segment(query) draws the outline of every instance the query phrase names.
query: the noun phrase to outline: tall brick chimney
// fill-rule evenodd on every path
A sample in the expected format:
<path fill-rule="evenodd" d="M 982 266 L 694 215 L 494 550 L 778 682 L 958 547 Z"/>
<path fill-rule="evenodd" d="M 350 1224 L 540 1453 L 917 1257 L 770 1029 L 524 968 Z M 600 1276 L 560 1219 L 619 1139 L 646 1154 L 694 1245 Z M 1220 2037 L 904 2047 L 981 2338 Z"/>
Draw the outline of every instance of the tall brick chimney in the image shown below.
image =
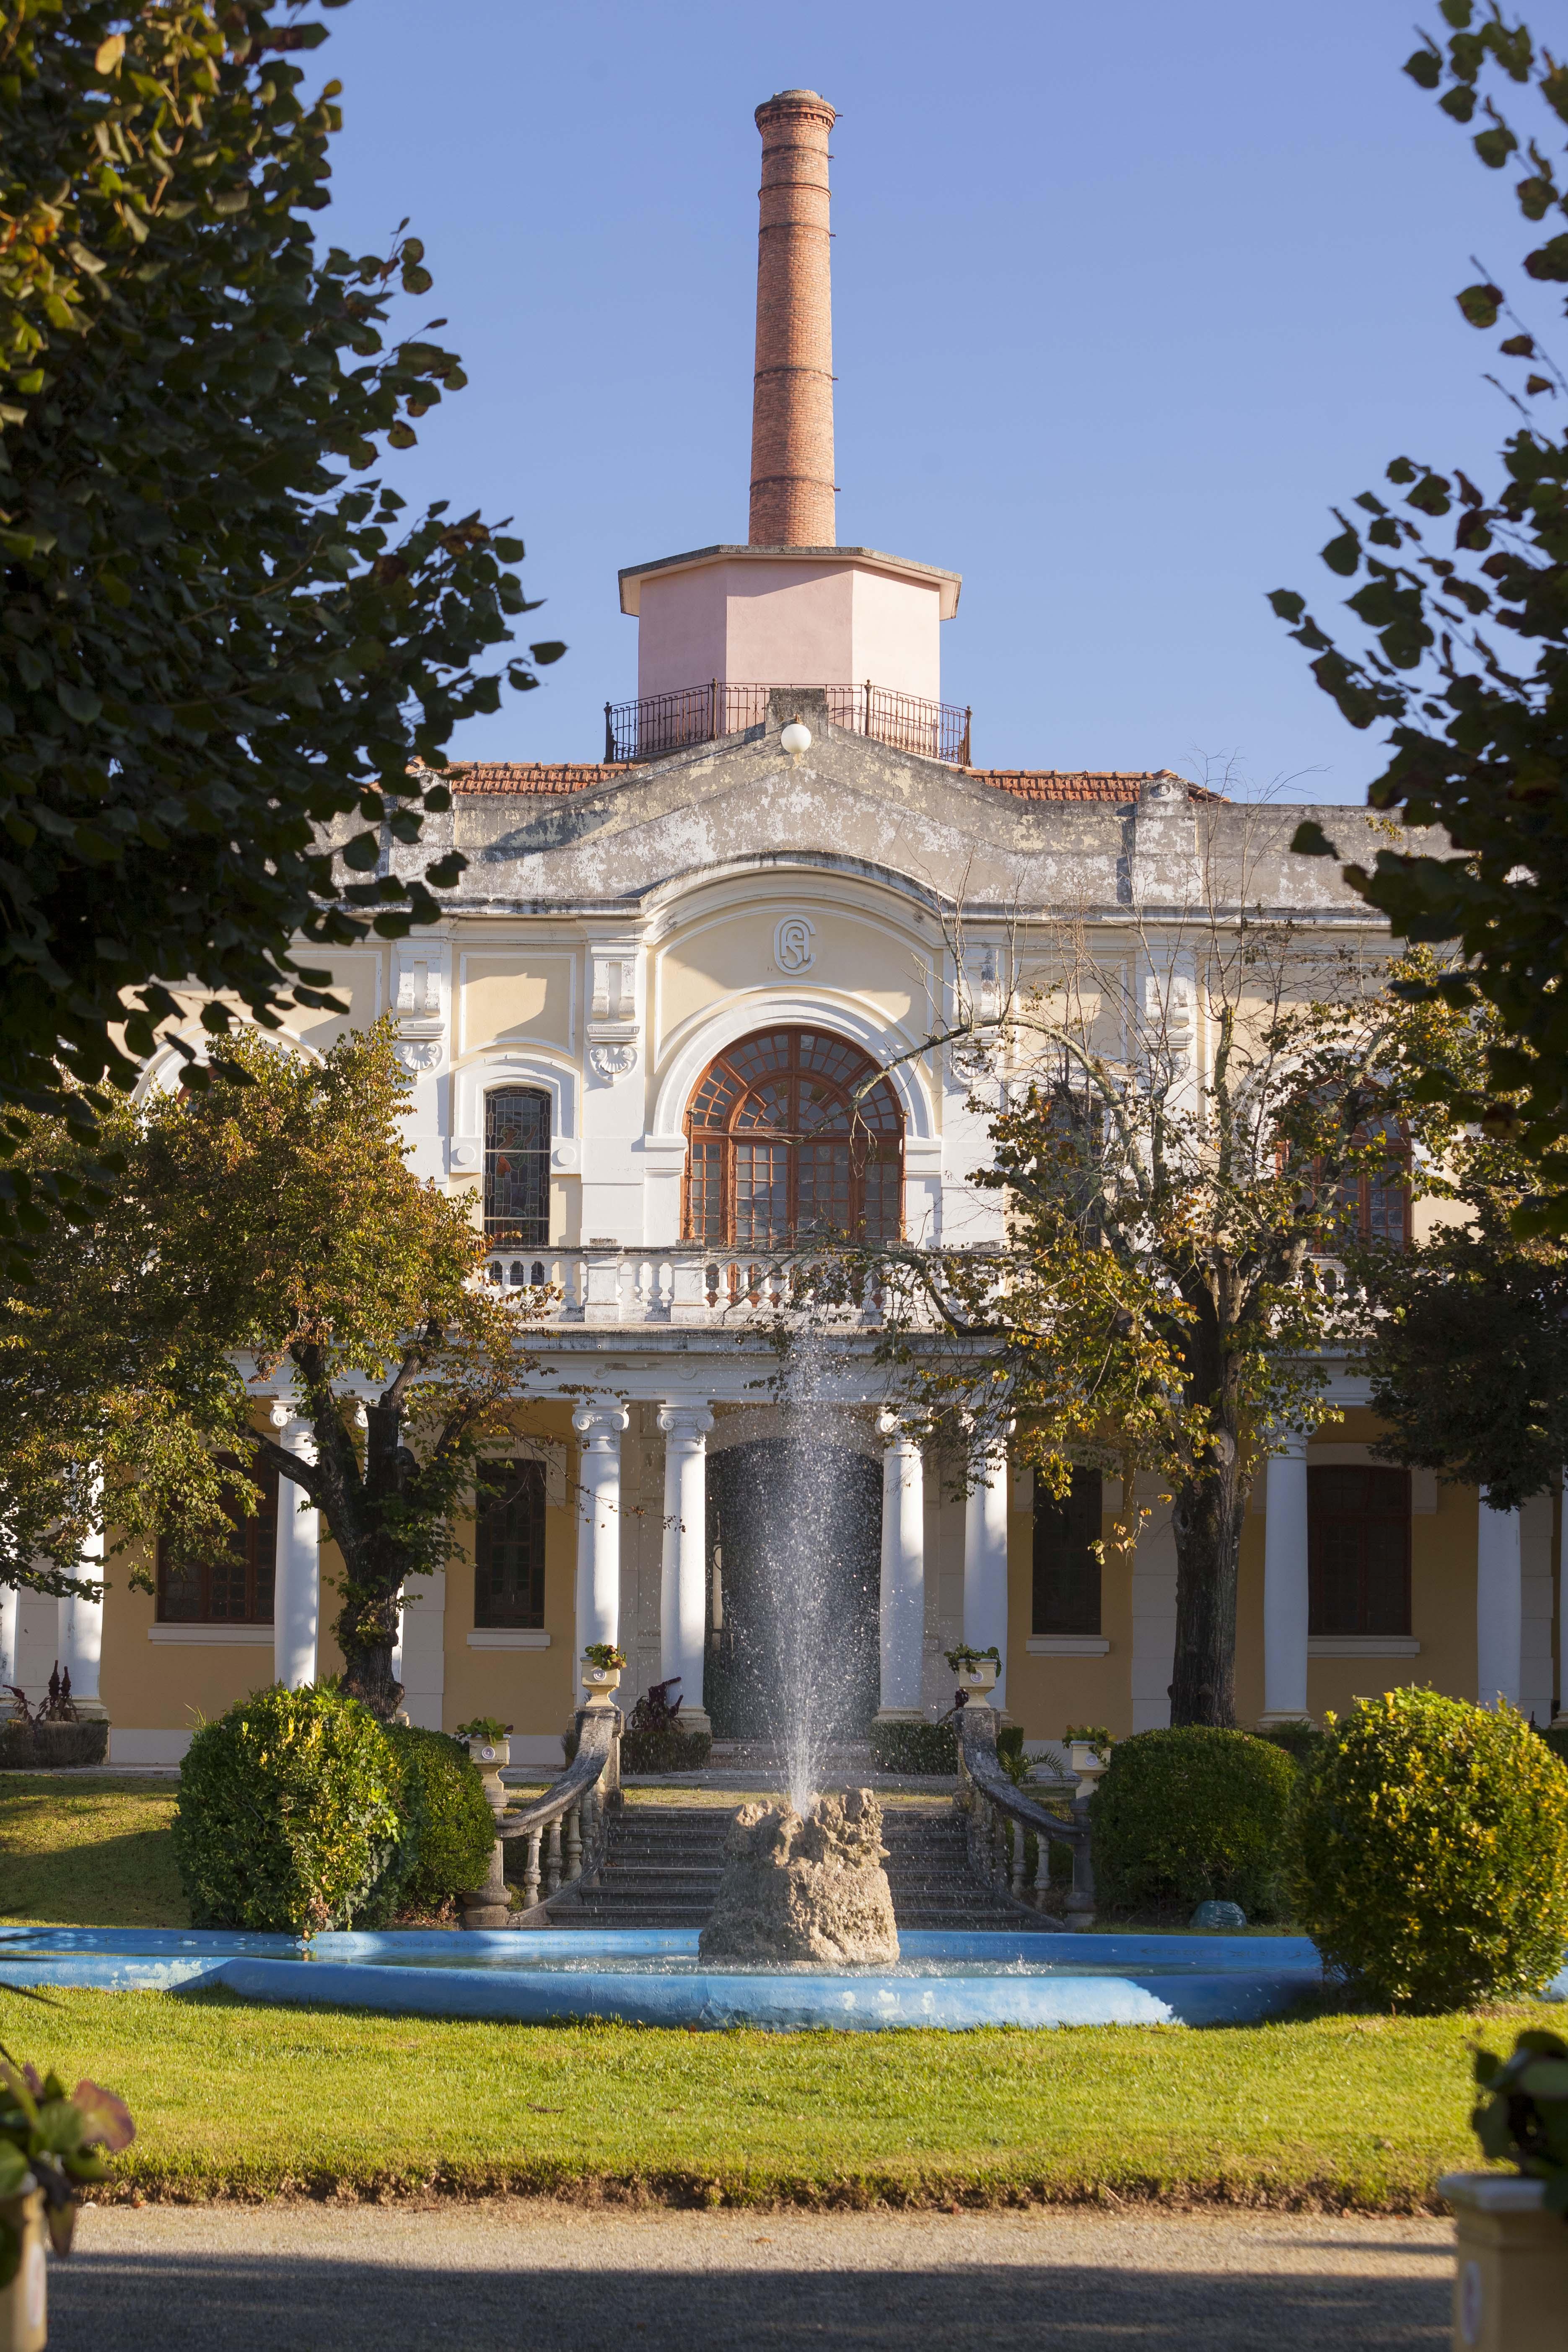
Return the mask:
<path fill-rule="evenodd" d="M 777 94 L 755 110 L 763 142 L 752 444 L 749 541 L 753 547 L 831 546 L 836 545 L 829 224 L 828 142 L 836 110 L 815 91 L 795 89 Z"/>

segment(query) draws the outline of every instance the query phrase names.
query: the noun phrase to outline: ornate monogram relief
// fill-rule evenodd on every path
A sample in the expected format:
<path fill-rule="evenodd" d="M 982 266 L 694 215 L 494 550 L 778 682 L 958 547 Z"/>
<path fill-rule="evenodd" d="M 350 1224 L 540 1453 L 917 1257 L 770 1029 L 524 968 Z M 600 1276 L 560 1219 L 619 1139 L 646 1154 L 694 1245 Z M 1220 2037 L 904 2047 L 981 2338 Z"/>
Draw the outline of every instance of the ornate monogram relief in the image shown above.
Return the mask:
<path fill-rule="evenodd" d="M 796 974 L 812 967 L 816 961 L 814 946 L 815 928 L 810 919 L 802 915 L 790 915 L 781 919 L 774 929 L 773 954 L 776 966 L 784 974 Z"/>

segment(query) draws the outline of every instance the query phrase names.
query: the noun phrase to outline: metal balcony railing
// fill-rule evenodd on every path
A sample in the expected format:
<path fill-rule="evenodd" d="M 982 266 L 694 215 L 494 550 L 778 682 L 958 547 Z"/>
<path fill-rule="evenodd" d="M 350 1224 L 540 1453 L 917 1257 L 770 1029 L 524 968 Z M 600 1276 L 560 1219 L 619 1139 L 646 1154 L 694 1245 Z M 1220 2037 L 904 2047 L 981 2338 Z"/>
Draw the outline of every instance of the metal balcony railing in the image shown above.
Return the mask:
<path fill-rule="evenodd" d="M 770 693 L 788 690 L 764 685 L 717 681 L 631 702 L 605 705 L 605 761 L 646 761 L 764 723 Z M 831 724 L 858 732 L 898 750 L 958 767 L 971 766 L 971 709 L 951 706 L 866 683 L 798 688 L 825 695 Z"/>

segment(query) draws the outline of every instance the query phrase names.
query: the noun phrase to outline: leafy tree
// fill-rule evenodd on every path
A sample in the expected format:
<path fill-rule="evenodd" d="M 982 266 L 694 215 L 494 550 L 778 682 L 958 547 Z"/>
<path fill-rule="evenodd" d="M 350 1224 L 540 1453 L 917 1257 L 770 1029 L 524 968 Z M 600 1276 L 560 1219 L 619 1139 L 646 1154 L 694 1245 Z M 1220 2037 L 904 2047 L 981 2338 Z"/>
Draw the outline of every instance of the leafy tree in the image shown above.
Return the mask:
<path fill-rule="evenodd" d="M 1519 1213 L 1542 1205 L 1538 1173 L 1515 1142 L 1459 1125 L 1439 1107 L 1416 1106 L 1412 1125 L 1420 1148 L 1412 1190 L 1436 1211 L 1425 1236 L 1407 1249 L 1359 1246 L 1346 1254 L 1372 1311 L 1364 1326 L 1361 1359 L 1373 1381 L 1371 1402 L 1389 1432 L 1375 1448 L 1385 1459 L 1439 1471 L 1451 1479 L 1486 1488 L 1497 1507 L 1510 1508 L 1556 1486 L 1568 1457 L 1568 1249 L 1540 1230 L 1521 1238 L 1514 1229 Z M 1484 1086 L 1487 1044 L 1498 1023 L 1489 1007 L 1458 1013 L 1436 1001 L 1411 1016 L 1410 1059 L 1442 1075 L 1448 1093 L 1462 1099 Z"/>
<path fill-rule="evenodd" d="M 89 1133 L 102 1081 L 127 1089 L 184 978 L 211 992 L 203 1022 L 220 1039 L 237 1003 L 267 1027 L 288 1002 L 323 1005 L 331 975 L 290 952 L 291 940 L 331 946 L 431 920 L 464 861 L 450 852 L 421 871 L 393 871 L 392 847 L 418 842 L 423 816 L 450 804 L 438 772 L 454 725 L 499 705 L 500 679 L 479 666 L 528 606 L 511 571 L 522 545 L 438 501 L 409 526 L 401 497 L 369 473 L 465 375 L 429 327 L 386 341 L 395 290 L 422 297 L 432 284 L 418 239 L 401 236 L 385 257 L 317 252 L 311 216 L 325 206 L 338 84 L 310 101 L 291 55 L 327 37 L 308 0 L 6 0 L 0 20 L 0 1107 L 49 1112 Z M 0 1172 L 0 1248 L 26 1246 L 49 1198 L 100 1210 L 103 1157 L 72 1151 Z M 512 658 L 510 682 L 532 687 L 534 669 Z"/>
<path fill-rule="evenodd" d="M 1525 1213 L 1540 1230 L 1568 1231 L 1568 1003 L 1561 986 L 1568 955 L 1568 611 L 1562 586 L 1568 552 L 1568 438 L 1542 405 L 1568 394 L 1568 380 L 1490 276 L 1457 295 L 1463 316 L 1479 331 L 1501 331 L 1497 350 L 1519 387 L 1505 394 L 1521 420 L 1501 448 L 1500 479 L 1484 491 L 1460 468 L 1400 454 L 1388 467 L 1386 492 L 1362 491 L 1321 553 L 1331 572 L 1359 583 L 1345 604 L 1365 635 L 1347 652 L 1294 590 L 1275 591 L 1270 602 L 1310 653 L 1315 677 L 1354 728 L 1387 725 L 1390 757 L 1369 798 L 1415 831 L 1378 852 L 1372 868 L 1347 864 L 1347 879 L 1409 941 L 1457 940 L 1465 968 L 1407 983 L 1462 1006 L 1480 992 L 1502 1017 L 1478 1087 L 1456 1108 L 1520 1139 L 1548 1167 L 1549 1192 Z M 1458 124 L 1481 121 L 1472 145 L 1487 169 L 1516 171 L 1515 192 L 1523 220 L 1544 237 L 1522 257 L 1530 290 L 1568 284 L 1568 185 L 1553 152 L 1568 117 L 1568 70 L 1497 6 L 1441 0 L 1447 46 L 1426 35 L 1404 69 Z M 1294 845 L 1308 854 L 1335 854 L 1321 824 L 1305 823 Z M 1422 834 L 1441 825 L 1449 846 Z"/>
<path fill-rule="evenodd" d="M 1315 1277 L 1313 1257 L 1338 1246 L 1343 1185 L 1400 1177 L 1388 1068 L 1404 1008 L 1381 991 L 1381 976 L 1323 956 L 1287 929 L 1217 917 L 1178 938 L 1162 930 L 1117 953 L 1070 937 L 1060 962 L 984 1020 L 971 1009 L 934 1043 L 994 1063 L 974 1100 L 989 1107 L 994 1160 L 970 1181 L 1005 1200 L 1005 1237 L 993 1247 L 893 1249 L 884 1267 L 895 1332 L 887 1348 L 932 1437 L 960 1430 L 972 1461 L 1002 1443 L 1065 1496 L 1074 1463 L 1100 1465 L 1123 1480 L 1119 1543 L 1131 1549 L 1150 1510 L 1134 1496 L 1141 1477 L 1170 1499 L 1178 1566 L 1172 1723 L 1232 1726 L 1239 1542 L 1255 1474 L 1280 1432 L 1330 1419 L 1321 1349 L 1344 1332 L 1344 1297 Z"/>
<path fill-rule="evenodd" d="M 83 1535 L 112 1526 L 122 1538 L 157 1531 L 186 1552 L 227 1534 L 226 1510 L 257 1508 L 256 1473 L 269 1466 L 318 1507 L 344 1561 L 335 1632 L 345 1660 L 344 1686 L 383 1716 L 397 1703 L 390 1663 L 404 1580 L 446 1563 L 453 1514 L 471 1495 L 476 1462 L 531 1368 L 527 1309 L 478 1279 L 484 1246 L 465 1206 L 408 1171 L 400 1129 L 407 1087 L 386 1021 L 310 1060 L 240 1032 L 228 1045 L 235 1071 L 202 1090 L 157 1097 L 125 1123 L 125 1173 L 105 1211 L 74 1228 L 57 1215 L 28 1285 L 14 1286 L 0 1314 L 0 1525 L 6 1532 L 0 1580 L 56 1589 L 83 1570 Z M 317 1459 L 305 1461 L 255 1425 L 257 1391 L 289 1397 L 310 1423 Z"/>

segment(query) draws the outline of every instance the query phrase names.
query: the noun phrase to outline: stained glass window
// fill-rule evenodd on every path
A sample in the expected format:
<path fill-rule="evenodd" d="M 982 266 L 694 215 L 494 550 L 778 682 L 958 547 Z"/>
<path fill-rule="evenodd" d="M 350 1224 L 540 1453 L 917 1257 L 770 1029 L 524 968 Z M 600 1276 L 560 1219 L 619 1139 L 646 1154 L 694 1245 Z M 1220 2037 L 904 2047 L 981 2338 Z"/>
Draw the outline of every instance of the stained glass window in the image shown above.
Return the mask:
<path fill-rule="evenodd" d="M 551 1103 L 546 1091 L 521 1087 L 493 1090 L 486 1096 L 485 1223 L 487 1240 L 525 1246 L 548 1246 L 550 1209 Z"/>

